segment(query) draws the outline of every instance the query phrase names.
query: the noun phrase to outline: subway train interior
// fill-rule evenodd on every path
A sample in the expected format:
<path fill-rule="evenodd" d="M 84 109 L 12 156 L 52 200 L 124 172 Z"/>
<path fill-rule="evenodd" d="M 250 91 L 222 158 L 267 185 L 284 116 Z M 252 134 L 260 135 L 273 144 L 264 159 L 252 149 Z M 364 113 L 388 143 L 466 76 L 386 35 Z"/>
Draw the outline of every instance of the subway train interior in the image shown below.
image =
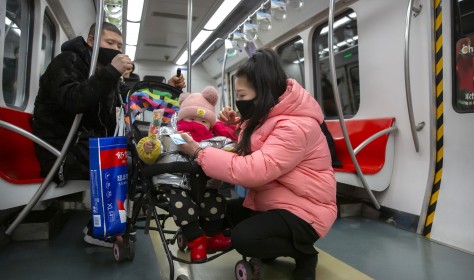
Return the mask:
<path fill-rule="evenodd" d="M 84 243 L 83 228 L 91 218 L 90 181 L 84 180 L 54 181 L 51 175 L 41 179 L 33 144 L 43 141 L 31 132 L 31 119 L 40 78 L 54 57 L 61 53 L 61 44 L 78 36 L 87 37 L 91 24 L 105 21 L 116 25 L 123 34 L 123 51 L 134 63 L 135 80 L 124 79 L 127 84 L 143 81 L 166 83 L 179 70 L 187 82 L 183 92 L 199 92 L 209 84 L 217 88 L 219 95 L 216 112 L 225 106 L 235 107 L 234 76 L 237 68 L 259 48 L 270 48 L 276 51 L 287 75 L 300 83 L 320 104 L 333 139 L 340 164 L 333 166 L 337 182 L 338 217 L 328 234 L 314 244 L 319 254 L 316 272 L 316 279 L 474 279 L 474 221 L 471 210 L 474 188 L 474 0 L 106 0 L 0 0 L 0 55 L 2 59 L 0 105 L 0 279 L 279 279 L 293 279 L 294 261 L 286 256 L 264 263 L 251 262 L 234 250 L 228 250 L 202 263 L 190 263 L 188 251 L 180 246 L 179 239 L 167 239 L 154 220 L 145 219 L 164 210 L 153 204 L 138 210 L 137 226 L 132 238 L 116 237 L 121 243 L 110 249 Z M 238 197 L 233 185 L 221 189 L 229 201 Z M 65 153 L 54 149 L 50 150 L 60 159 Z M 150 122 L 152 115 L 144 113 L 143 122 Z M 129 176 L 128 186 L 140 183 Z M 174 227 L 173 222 L 163 221 L 166 227 Z M 128 203 L 129 218 L 134 203 Z"/>

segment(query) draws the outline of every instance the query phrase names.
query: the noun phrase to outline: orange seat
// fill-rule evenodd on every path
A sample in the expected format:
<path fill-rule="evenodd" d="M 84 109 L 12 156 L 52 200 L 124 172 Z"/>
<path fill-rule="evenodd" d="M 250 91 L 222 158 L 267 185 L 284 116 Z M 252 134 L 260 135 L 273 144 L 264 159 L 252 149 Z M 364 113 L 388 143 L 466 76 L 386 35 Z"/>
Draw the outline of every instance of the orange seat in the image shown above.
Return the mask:
<path fill-rule="evenodd" d="M 40 166 L 35 154 L 33 141 L 24 136 L 10 130 L 0 127 L 0 178 L 14 184 L 24 184 L 41 183 L 45 179 L 40 177 Z M 8 108 L 0 108 L 0 120 L 4 121 L 30 132 L 32 131 L 31 126 L 31 114 Z"/>
<path fill-rule="evenodd" d="M 345 122 L 353 150 L 364 141 L 379 131 L 392 127 L 395 121 L 395 118 L 380 118 L 376 119 L 362 119 L 346 120 Z M 362 172 L 364 174 L 376 174 L 381 170 L 385 162 L 385 151 L 389 135 L 385 134 L 376 139 L 363 148 L 356 156 Z M 336 149 L 336 153 L 342 164 L 343 168 L 334 168 L 334 172 L 356 173 L 355 167 L 352 161 L 344 139 L 339 121 L 327 120 L 326 122 L 329 130 L 334 139 Z"/>

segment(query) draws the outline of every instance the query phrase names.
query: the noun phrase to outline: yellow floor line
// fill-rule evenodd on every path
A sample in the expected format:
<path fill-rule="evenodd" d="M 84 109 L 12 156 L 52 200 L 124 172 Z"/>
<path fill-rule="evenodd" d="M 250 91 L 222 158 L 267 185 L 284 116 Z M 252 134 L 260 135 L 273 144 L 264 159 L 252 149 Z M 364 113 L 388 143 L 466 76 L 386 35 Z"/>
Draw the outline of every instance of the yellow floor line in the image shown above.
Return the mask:
<path fill-rule="evenodd" d="M 325 252 L 318 248 L 319 254 L 319 259 L 317 269 L 317 280 L 324 279 L 338 280 L 341 279 L 360 280 L 373 279 L 365 274 Z"/>
<path fill-rule="evenodd" d="M 175 273 L 174 278 L 181 274 L 187 275 L 189 279 L 198 280 L 231 280 L 235 279 L 234 272 L 235 264 L 243 258 L 236 251 L 232 251 L 214 260 L 204 264 L 188 265 L 175 262 Z M 319 259 L 317 267 L 317 279 L 322 280 L 326 279 L 331 280 L 367 280 L 372 278 L 318 248 L 319 254 Z M 293 279 L 292 277 L 294 266 L 294 261 L 290 258 L 279 258 L 272 263 L 265 265 L 262 280 L 286 280 Z M 150 237 L 157 257 L 162 279 L 169 279 L 169 266 L 159 234 L 155 231 L 150 231 Z M 170 230 L 175 227 L 173 222 L 167 222 L 166 226 L 170 225 Z M 172 252 L 177 252 L 177 247 L 175 245 L 170 247 Z M 188 258 L 187 253 L 180 253 L 180 257 Z M 154 226 L 154 221 L 151 225 Z"/>

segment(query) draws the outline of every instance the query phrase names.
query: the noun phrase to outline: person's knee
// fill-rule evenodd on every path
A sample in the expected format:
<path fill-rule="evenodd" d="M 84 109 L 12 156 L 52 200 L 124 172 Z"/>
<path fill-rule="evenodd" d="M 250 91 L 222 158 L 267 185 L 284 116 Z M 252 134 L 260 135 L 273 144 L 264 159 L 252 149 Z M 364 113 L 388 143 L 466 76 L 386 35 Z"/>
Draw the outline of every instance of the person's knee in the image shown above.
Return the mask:
<path fill-rule="evenodd" d="M 241 254 L 245 256 L 251 256 L 253 248 L 255 248 L 255 241 L 252 234 L 246 228 L 237 226 L 232 229 L 231 234 L 231 238 L 233 247 Z"/>
<path fill-rule="evenodd" d="M 240 231 L 238 226 L 236 227 L 234 227 L 231 232 L 231 239 L 234 249 L 236 249 L 239 253 L 244 255 L 244 253 L 242 251 L 243 248 L 245 248 L 245 235 Z"/>

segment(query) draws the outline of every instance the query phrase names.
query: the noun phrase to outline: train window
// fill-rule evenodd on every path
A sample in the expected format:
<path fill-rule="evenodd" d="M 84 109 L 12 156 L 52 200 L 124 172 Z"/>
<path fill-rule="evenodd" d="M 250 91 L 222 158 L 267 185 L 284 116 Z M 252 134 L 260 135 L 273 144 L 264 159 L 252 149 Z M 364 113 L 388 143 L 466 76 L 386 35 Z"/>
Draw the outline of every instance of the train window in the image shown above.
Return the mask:
<path fill-rule="evenodd" d="M 304 60 L 303 41 L 299 36 L 277 49 L 281 62 L 284 70 L 288 76 L 294 79 L 299 83 L 304 86 Z"/>
<path fill-rule="evenodd" d="M 54 48 L 56 35 L 55 32 L 55 27 L 50 17 L 45 13 L 43 25 L 43 30 L 41 46 L 41 58 L 40 62 L 41 68 L 41 74 L 43 74 L 51 61 L 54 55 Z"/>
<path fill-rule="evenodd" d="M 334 26 L 334 37 L 335 63 L 337 80 L 337 84 L 339 89 L 344 117 L 351 117 L 355 115 L 359 109 L 360 99 L 359 72 L 357 18 L 355 13 L 351 10 L 335 19 Z M 326 117 L 328 119 L 337 117 L 337 108 L 335 102 L 330 75 L 329 60 L 328 37 L 328 25 L 326 24 L 317 28 L 314 34 L 313 39 L 314 77 L 316 93 L 316 97 L 320 104 Z"/>
<path fill-rule="evenodd" d="M 453 54 L 453 77 L 455 77 L 455 83 L 453 83 L 453 106 L 456 111 L 460 113 L 470 113 L 474 112 L 474 2 L 472 1 L 453 0 L 453 9 L 454 31 L 453 50 L 456 50 Z"/>
<path fill-rule="evenodd" d="M 28 66 L 29 32 L 30 20 L 32 12 L 32 1 L 24 0 L 6 0 L 5 13 L 5 27 L 3 51 L 2 93 L 5 102 L 7 106 L 16 107 L 21 107 L 25 105 L 28 87 L 28 80 L 26 77 Z"/>

